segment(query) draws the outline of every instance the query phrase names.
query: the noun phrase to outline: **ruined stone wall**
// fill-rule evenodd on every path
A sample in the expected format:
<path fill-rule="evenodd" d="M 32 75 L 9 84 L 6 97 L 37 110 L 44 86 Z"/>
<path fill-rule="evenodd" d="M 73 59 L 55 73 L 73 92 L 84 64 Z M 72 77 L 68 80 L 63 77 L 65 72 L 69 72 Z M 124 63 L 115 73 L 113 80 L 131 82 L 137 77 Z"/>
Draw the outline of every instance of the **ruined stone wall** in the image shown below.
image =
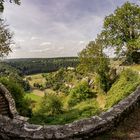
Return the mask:
<path fill-rule="evenodd" d="M 4 95 L 5 100 L 8 102 L 9 110 L 10 112 L 8 113 L 12 115 L 10 116 L 13 117 L 17 115 L 18 114 L 15 106 L 15 102 L 13 98 L 12 97 L 12 96 L 9 91 L 5 88 L 5 86 L 0 83 L 0 95 L 1 93 L 3 97 Z"/>
<path fill-rule="evenodd" d="M 69 140 L 74 139 L 78 140 L 85 139 L 93 139 L 95 135 L 96 135 L 105 131 L 109 130 L 115 126 L 122 120 L 127 116 L 128 116 L 130 112 L 139 106 L 140 102 L 140 87 L 138 87 L 135 92 L 134 92 L 127 97 L 116 105 L 111 108 L 106 112 L 104 112 L 98 116 L 94 116 L 90 118 L 76 121 L 72 123 L 63 125 L 36 125 L 30 124 L 20 119 L 20 117 L 18 118 L 11 119 L 7 117 L 1 116 L 0 117 L 0 140 L 39 140 L 60 139 Z"/>

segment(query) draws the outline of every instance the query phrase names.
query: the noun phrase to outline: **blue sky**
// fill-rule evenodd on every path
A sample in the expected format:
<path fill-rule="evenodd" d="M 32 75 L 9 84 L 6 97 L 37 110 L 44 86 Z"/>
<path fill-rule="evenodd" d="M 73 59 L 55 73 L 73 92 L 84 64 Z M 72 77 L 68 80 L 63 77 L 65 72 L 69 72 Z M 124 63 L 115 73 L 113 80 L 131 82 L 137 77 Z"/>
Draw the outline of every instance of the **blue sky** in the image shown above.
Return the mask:
<path fill-rule="evenodd" d="M 106 16 L 112 13 L 117 7 L 122 5 L 127 0 L 23 0 L 20 6 L 12 4 L 6 3 L 4 12 L 3 17 L 7 22 L 9 24 L 9 28 L 13 31 L 15 35 L 14 34 L 15 45 L 12 45 L 13 52 L 9 56 L 9 58 L 19 58 L 40 57 L 49 57 L 72 56 L 76 56 L 78 52 L 80 52 L 86 45 L 89 41 L 94 40 L 101 30 L 103 25 L 103 21 Z M 140 0 L 128 0 L 131 2 L 138 4 L 140 4 Z"/>

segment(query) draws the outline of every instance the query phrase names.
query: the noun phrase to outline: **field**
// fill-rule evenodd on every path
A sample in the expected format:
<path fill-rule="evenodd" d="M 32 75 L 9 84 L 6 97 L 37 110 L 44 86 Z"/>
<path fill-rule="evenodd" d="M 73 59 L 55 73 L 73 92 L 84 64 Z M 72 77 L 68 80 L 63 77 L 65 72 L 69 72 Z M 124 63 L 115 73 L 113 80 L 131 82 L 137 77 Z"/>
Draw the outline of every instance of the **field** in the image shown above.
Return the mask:
<path fill-rule="evenodd" d="M 45 79 L 42 75 L 43 73 L 39 74 L 35 74 L 26 76 L 25 79 L 28 79 L 29 82 L 31 87 L 33 88 L 34 83 L 39 83 L 45 85 Z"/>
<path fill-rule="evenodd" d="M 32 93 L 26 93 L 25 98 L 28 98 L 36 102 L 39 102 L 41 99 L 41 97 L 36 95 Z"/>
<path fill-rule="evenodd" d="M 140 65 L 132 65 L 127 67 L 129 68 L 136 71 L 140 72 Z"/>

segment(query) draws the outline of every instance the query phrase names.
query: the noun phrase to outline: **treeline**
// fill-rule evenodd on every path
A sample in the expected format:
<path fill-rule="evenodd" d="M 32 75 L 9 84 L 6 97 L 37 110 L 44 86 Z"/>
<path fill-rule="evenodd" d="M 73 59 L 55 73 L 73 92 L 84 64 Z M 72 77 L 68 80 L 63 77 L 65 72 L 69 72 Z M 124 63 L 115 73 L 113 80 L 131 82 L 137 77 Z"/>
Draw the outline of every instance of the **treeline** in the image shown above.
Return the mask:
<path fill-rule="evenodd" d="M 21 71 L 15 68 L 4 62 L 0 62 L 0 79 L 3 78 L 10 79 L 16 83 L 20 84 L 21 87 L 26 91 L 28 91 L 30 89 L 28 81 L 24 80 L 23 79 L 23 75 Z"/>
<path fill-rule="evenodd" d="M 60 58 L 33 58 L 17 59 L 9 59 L 5 60 L 7 63 L 13 67 L 14 67 L 19 70 L 25 75 L 33 74 L 37 73 L 41 73 L 52 72 L 57 70 L 61 68 L 74 67 L 76 67 L 78 65 L 79 61 L 77 57 L 62 57 Z"/>

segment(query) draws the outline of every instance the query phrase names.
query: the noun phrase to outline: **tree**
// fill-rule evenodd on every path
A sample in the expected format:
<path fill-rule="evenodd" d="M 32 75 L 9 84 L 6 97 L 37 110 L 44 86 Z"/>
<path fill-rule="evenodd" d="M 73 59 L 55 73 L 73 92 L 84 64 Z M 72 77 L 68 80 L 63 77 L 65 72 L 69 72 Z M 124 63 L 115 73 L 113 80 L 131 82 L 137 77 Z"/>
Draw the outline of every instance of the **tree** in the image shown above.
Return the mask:
<path fill-rule="evenodd" d="M 72 89 L 71 90 L 69 94 L 68 103 L 69 107 L 72 107 L 79 103 L 79 102 L 87 100 L 87 99 L 95 97 L 95 93 L 92 92 L 87 82 L 85 81 L 79 83 Z"/>
<path fill-rule="evenodd" d="M 96 41 L 91 41 L 87 46 L 87 47 L 80 52 L 79 56 L 80 64 L 78 69 L 81 70 L 81 69 L 85 71 L 84 72 L 88 73 L 86 72 L 97 73 L 99 75 L 100 79 L 100 84 L 102 89 L 106 92 L 109 88 L 109 69 L 110 71 L 109 64 L 109 60 L 108 58 L 103 51 L 103 48 L 101 36 L 98 36 L 98 39 L 94 40 Z"/>
<path fill-rule="evenodd" d="M 140 49 L 140 42 L 139 44 L 140 36 L 140 6 L 132 3 L 127 2 L 119 8 L 116 9 L 114 13 L 106 17 L 104 21 L 104 26 L 103 30 L 101 34 L 104 40 L 104 45 L 106 46 L 110 46 L 115 47 L 115 53 L 119 56 L 120 56 L 124 55 L 128 57 L 131 56 L 132 52 L 136 51 Z"/>
<path fill-rule="evenodd" d="M 0 0 L 0 12 L 3 12 L 4 10 L 4 3 L 5 1 L 4 0 Z M 10 3 L 14 3 L 20 5 L 21 1 L 20 3 L 20 0 L 9 0 Z"/>
<path fill-rule="evenodd" d="M 99 39 L 95 40 L 97 41 L 93 41 L 89 42 L 89 43 L 86 47 L 86 48 L 82 50 L 79 54 L 79 62 L 80 60 L 79 69 L 84 69 L 84 71 L 93 73 L 95 72 L 99 73 L 97 72 L 101 71 L 101 67 L 103 68 L 108 67 L 109 63 L 109 60 L 105 53 L 103 51 L 103 46 Z"/>
<path fill-rule="evenodd" d="M 9 30 L 7 26 L 4 22 L 4 20 L 0 18 L 0 57 L 3 57 L 4 55 L 8 55 L 10 51 L 11 51 L 10 46 L 13 42 L 12 39 L 13 35 Z M 0 12 L 3 12 L 4 10 L 4 2 L 5 2 L 4 0 L 0 0 Z M 20 5 L 20 0 L 9 0 L 10 3 L 12 3 L 12 2 L 16 4 Z"/>
<path fill-rule="evenodd" d="M 45 95 L 44 98 L 42 98 L 40 105 L 39 113 L 41 114 L 48 115 L 54 115 L 62 113 L 63 109 L 63 105 L 59 96 L 52 93 Z"/>
<path fill-rule="evenodd" d="M 102 49 L 101 46 L 94 41 L 91 41 L 86 47 L 86 48 L 82 50 L 79 54 L 79 58 L 80 64 L 78 67 L 80 68 L 78 69 L 81 69 L 86 72 L 93 72 L 97 67 L 99 63 L 99 61 L 98 61 L 100 57 Z"/>
<path fill-rule="evenodd" d="M 11 50 L 10 46 L 13 42 L 12 37 L 13 37 L 13 33 L 11 33 L 7 25 L 5 25 L 5 23 L 1 18 L 0 21 L 0 57 L 2 57 L 9 54 L 10 51 L 11 53 Z"/>

